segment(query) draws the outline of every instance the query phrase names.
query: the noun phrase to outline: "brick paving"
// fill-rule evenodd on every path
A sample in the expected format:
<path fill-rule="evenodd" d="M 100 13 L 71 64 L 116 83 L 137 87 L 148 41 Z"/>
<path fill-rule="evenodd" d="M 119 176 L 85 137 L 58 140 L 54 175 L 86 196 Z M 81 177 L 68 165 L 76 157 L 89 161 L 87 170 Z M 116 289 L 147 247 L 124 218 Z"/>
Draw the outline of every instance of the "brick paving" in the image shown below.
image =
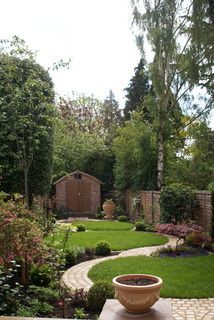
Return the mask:
<path fill-rule="evenodd" d="M 72 290 L 77 289 L 83 288 L 88 291 L 93 284 L 93 283 L 88 277 L 87 275 L 90 269 L 97 264 L 103 261 L 115 259 L 119 257 L 123 257 L 143 255 L 149 256 L 158 249 L 169 246 L 175 246 L 177 238 L 172 236 L 168 236 L 169 240 L 167 244 L 159 246 L 147 247 L 132 249 L 123 251 L 118 255 L 105 257 L 84 262 L 74 266 L 66 271 L 63 275 L 61 279 L 61 284 Z M 173 320 L 214 320 L 214 298 L 210 298 L 208 299 L 170 299 L 172 304 L 173 314 Z"/>

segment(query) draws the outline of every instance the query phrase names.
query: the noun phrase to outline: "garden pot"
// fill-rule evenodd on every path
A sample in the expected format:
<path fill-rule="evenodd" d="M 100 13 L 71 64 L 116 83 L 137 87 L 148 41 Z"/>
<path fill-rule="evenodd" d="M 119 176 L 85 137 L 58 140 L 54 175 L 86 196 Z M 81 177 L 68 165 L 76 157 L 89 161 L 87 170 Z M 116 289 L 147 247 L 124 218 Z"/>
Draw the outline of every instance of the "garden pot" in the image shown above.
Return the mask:
<path fill-rule="evenodd" d="M 107 201 L 103 203 L 103 209 L 105 214 L 105 218 L 108 220 L 114 219 L 113 218 L 115 212 L 116 206 L 114 202 L 109 202 Z"/>
<path fill-rule="evenodd" d="M 115 298 L 125 307 L 127 311 L 134 313 L 142 313 L 147 312 L 154 303 L 159 300 L 160 296 L 160 291 L 162 283 L 162 279 L 156 276 L 145 274 L 127 274 L 118 276 L 113 279 L 113 285 L 115 289 Z"/>

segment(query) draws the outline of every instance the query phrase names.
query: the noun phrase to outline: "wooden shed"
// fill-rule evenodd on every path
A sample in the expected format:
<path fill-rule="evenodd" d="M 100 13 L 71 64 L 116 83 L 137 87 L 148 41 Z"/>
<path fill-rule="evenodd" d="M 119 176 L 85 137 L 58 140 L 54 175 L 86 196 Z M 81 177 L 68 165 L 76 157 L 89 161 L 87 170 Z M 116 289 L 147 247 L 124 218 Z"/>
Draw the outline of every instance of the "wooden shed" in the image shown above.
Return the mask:
<path fill-rule="evenodd" d="M 55 187 L 56 203 L 56 207 L 59 208 L 64 207 L 72 210 L 76 213 L 96 213 L 97 208 L 101 206 L 101 186 L 102 182 L 96 178 L 88 174 L 78 170 L 69 174 L 64 176 L 55 182 L 54 183 Z"/>

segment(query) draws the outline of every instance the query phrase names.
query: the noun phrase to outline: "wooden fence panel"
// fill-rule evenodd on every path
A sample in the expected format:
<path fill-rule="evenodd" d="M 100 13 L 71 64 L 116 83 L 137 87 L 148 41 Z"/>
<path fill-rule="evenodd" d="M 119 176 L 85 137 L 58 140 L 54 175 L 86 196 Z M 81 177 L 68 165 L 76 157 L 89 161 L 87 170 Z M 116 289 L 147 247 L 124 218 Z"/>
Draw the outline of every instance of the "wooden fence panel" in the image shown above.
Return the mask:
<path fill-rule="evenodd" d="M 133 202 L 136 195 L 140 196 L 141 201 L 141 205 L 143 209 L 143 212 L 145 220 L 150 223 L 156 223 L 154 224 L 160 223 L 161 219 L 161 211 L 159 202 L 160 196 L 160 191 L 143 191 L 133 192 L 129 190 L 126 193 L 126 210 L 130 217 L 134 218 L 133 209 Z M 202 226 L 205 230 L 205 231 L 210 233 L 212 229 L 213 211 L 212 193 L 207 191 L 196 191 L 197 206 L 194 210 L 193 213 L 198 224 Z"/>

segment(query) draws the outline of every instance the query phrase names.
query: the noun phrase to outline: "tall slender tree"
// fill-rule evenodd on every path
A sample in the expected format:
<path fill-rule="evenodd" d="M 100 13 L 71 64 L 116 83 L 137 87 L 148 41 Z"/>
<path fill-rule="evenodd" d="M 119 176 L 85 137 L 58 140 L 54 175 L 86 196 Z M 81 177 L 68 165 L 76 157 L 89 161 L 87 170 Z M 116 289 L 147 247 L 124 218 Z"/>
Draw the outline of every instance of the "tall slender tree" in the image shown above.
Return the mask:
<path fill-rule="evenodd" d="M 2 165 L 2 181 L 3 185 L 7 184 L 8 173 L 7 170 L 9 167 L 9 174 L 10 178 L 14 173 L 23 173 L 23 189 L 16 185 L 15 191 L 20 191 L 25 193 L 26 205 L 29 206 L 29 185 L 32 193 L 37 189 L 37 193 L 40 193 L 38 183 L 42 184 L 41 193 L 45 193 L 50 185 L 52 162 L 52 154 L 53 138 L 52 140 L 54 110 L 53 103 L 54 97 L 53 84 L 48 74 L 36 61 L 32 54 L 25 45 L 24 41 L 16 37 L 11 41 L 6 42 L 8 48 L 5 46 L 0 54 L 0 160 Z M 30 183 L 30 179 L 35 173 L 35 167 L 37 167 L 37 179 Z M 43 179 L 45 174 L 46 179 Z"/>
<path fill-rule="evenodd" d="M 201 97 L 200 104 L 195 101 L 191 93 L 195 86 L 200 85 L 199 80 L 193 82 L 189 72 L 187 77 L 187 71 L 190 67 L 189 60 L 189 52 L 191 44 L 191 36 L 188 30 L 191 28 L 192 24 L 190 17 L 193 11 L 193 5 L 194 1 L 172 0 L 132 0 L 134 22 L 139 28 L 139 37 L 146 36 L 154 53 L 154 58 L 149 68 L 155 96 L 153 99 L 154 121 L 156 128 L 158 144 L 158 163 L 157 167 L 158 173 L 158 190 L 162 187 L 164 180 L 165 141 L 182 126 L 179 120 L 182 111 L 194 112 L 195 118 L 208 111 L 212 108 L 212 99 L 208 91 Z M 208 79 L 212 76 L 209 68 Z M 142 11 L 142 4 L 145 6 Z M 147 101 L 151 103 L 151 98 Z M 143 44 L 139 40 L 138 43 Z"/>

